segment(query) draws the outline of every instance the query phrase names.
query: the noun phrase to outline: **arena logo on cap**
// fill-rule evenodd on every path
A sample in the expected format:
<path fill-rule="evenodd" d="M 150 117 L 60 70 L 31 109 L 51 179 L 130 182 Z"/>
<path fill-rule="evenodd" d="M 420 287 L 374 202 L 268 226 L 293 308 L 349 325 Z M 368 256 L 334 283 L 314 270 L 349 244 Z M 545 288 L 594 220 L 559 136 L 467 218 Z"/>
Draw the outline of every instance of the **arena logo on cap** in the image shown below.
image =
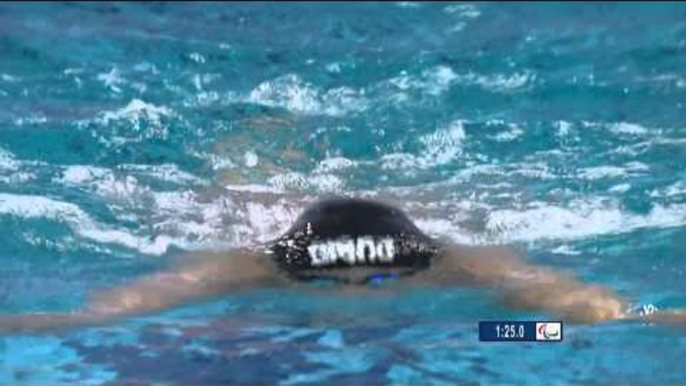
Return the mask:
<path fill-rule="evenodd" d="M 376 239 L 365 235 L 364 237 L 339 239 L 313 243 L 308 247 L 308 251 L 312 259 L 312 265 L 317 266 L 322 266 L 334 264 L 340 261 L 345 262 L 351 265 L 378 262 L 389 263 L 393 262 L 396 252 L 394 241 L 392 238 L 386 238 Z"/>

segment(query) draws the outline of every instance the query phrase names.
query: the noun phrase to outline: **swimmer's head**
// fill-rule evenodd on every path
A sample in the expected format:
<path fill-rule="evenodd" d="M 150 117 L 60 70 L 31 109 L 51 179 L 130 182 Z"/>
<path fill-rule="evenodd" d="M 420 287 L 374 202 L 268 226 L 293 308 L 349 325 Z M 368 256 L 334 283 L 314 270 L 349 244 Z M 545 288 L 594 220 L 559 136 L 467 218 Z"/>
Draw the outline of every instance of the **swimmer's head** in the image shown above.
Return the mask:
<path fill-rule="evenodd" d="M 415 226 L 412 222 L 401 210 L 385 204 L 361 199 L 338 198 L 320 201 L 306 209 L 298 218 L 291 228 L 271 247 L 278 265 L 297 278 L 328 277 L 335 271 L 341 271 L 341 268 L 363 267 L 374 276 L 378 271 L 398 270 L 398 272 L 408 272 L 428 267 L 431 259 L 437 252 L 436 243 Z"/>
<path fill-rule="evenodd" d="M 365 236 L 378 236 L 412 234 L 420 235 L 426 237 L 401 210 L 385 204 L 373 201 L 348 198 L 335 198 L 321 201 L 307 208 L 298 218 L 287 233 L 294 233 L 300 231 L 307 231 L 309 225 L 312 231 L 316 233 L 318 237 L 325 239 L 336 238 L 342 235 L 354 237 Z"/>

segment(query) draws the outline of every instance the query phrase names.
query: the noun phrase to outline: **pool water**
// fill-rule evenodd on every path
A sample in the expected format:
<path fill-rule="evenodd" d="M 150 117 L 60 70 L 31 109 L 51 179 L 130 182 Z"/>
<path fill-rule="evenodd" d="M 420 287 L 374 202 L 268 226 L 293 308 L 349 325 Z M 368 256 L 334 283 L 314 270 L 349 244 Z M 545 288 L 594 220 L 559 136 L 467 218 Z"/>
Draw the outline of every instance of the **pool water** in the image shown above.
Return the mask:
<path fill-rule="evenodd" d="M 530 261 L 570 273 L 584 281 L 609 286 L 637 307 L 686 308 L 686 7 L 683 3 L 398 3 L 40 3 L 2 3 L 0 12 L 0 312 L 6 314 L 76 311 L 93 290 L 113 287 L 162 269 L 189 251 L 224 250 L 267 242 L 286 230 L 301 210 L 319 197 L 334 194 L 382 198 L 398 203 L 427 234 L 465 244 L 505 243 L 525 252 Z M 493 291 L 471 288 L 411 289 L 368 296 L 263 288 L 108 325 L 44 333 L 0 335 L 0 384 L 440 384 L 686 384 L 686 328 L 624 322 L 566 327 L 562 344 L 479 343 L 476 326 L 479 320 L 546 318 L 550 315 L 503 309 Z"/>

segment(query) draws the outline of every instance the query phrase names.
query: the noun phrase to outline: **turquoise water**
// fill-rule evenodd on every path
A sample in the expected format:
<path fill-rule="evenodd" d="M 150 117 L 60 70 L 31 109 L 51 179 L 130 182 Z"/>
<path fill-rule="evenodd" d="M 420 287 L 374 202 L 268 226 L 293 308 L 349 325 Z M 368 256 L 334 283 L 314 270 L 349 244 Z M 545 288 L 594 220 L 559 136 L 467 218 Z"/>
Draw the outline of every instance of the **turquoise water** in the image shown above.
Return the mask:
<path fill-rule="evenodd" d="M 384 198 L 399 203 L 428 234 L 468 244 L 508 243 L 526 251 L 531 261 L 570 272 L 585 281 L 610 286 L 636 306 L 686 307 L 686 4 L 639 4 L 468 4 L 403 2 L 378 4 L 133 4 L 0 4 L 0 311 L 6 314 L 76 310 L 91 290 L 111 287 L 163 268 L 187 251 L 253 245 L 281 234 L 305 206 L 324 194 L 347 194 Z M 686 330 L 638 323 L 611 323 L 595 326 L 568 326 L 563 344 L 479 344 L 475 325 L 479 319 L 543 318 L 547 315 L 500 309 L 496 294 L 486 290 L 456 288 L 443 291 L 419 289 L 375 297 L 337 296 L 262 289 L 95 328 L 81 328 L 39 335 L 0 336 L 0 384 L 514 384 L 686 384 Z"/>

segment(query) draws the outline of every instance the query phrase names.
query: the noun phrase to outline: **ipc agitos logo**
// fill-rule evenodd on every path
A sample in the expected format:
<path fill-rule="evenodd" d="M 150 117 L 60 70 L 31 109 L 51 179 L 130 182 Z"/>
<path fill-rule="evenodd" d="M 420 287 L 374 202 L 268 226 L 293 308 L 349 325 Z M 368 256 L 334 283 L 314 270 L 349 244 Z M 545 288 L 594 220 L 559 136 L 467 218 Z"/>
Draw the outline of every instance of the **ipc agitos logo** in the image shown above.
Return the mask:
<path fill-rule="evenodd" d="M 562 329 L 562 322 L 536 322 L 536 341 L 561 341 L 563 336 Z"/>

